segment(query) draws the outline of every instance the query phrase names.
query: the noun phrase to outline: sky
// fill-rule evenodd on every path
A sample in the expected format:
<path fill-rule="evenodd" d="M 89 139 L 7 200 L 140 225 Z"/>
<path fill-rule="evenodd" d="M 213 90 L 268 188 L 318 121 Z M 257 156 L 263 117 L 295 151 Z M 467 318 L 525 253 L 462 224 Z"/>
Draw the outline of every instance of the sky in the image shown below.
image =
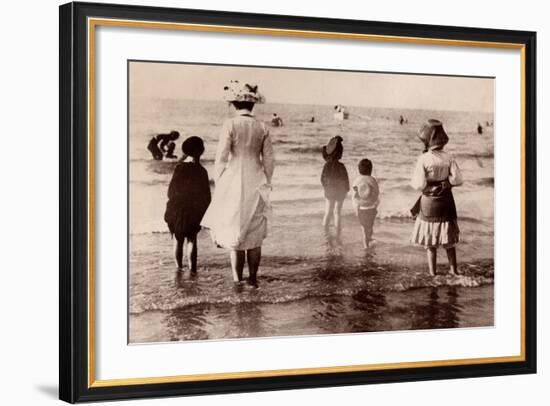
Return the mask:
<path fill-rule="evenodd" d="M 130 62 L 129 85 L 132 99 L 169 98 L 203 100 L 222 100 L 224 86 L 231 80 L 259 85 L 259 90 L 266 98 L 267 103 L 315 104 L 330 105 L 341 104 L 351 106 L 487 112 L 494 112 L 494 79 L 480 78 L 364 72 L 356 72 L 292 69 L 183 64 L 175 63 Z"/>

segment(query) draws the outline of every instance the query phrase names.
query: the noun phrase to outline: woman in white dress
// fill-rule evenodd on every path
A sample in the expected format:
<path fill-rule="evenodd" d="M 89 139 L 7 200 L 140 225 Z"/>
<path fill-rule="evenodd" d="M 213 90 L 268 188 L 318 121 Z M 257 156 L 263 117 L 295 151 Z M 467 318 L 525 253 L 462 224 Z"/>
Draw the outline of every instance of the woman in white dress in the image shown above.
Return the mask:
<path fill-rule="evenodd" d="M 462 177 L 458 166 L 453 156 L 442 150 L 449 140 L 441 122 L 437 120 L 429 120 L 421 129 L 418 136 L 425 145 L 425 151 L 418 159 L 411 181 L 411 186 L 423 192 L 411 212 L 416 219 L 411 238 L 411 242 L 423 246 L 427 252 L 429 271 L 432 276 L 436 275 L 437 248 L 441 246 L 446 249 L 451 274 L 458 275 L 455 245 L 459 242 L 460 231 L 457 220 L 457 213 L 453 195 L 452 188 L 462 184 Z"/>
<path fill-rule="evenodd" d="M 266 125 L 255 118 L 252 112 L 255 103 L 262 103 L 266 101 L 258 91 L 257 86 L 232 81 L 225 89 L 224 100 L 228 101 L 235 109 L 235 116 L 225 121 L 220 135 L 215 162 L 215 188 L 212 201 L 200 224 L 209 229 L 213 240 L 219 246 L 229 250 L 233 277 L 234 282 L 240 283 L 243 279 L 244 262 L 248 262 L 249 276 L 248 283 L 257 286 L 257 274 L 261 258 L 261 246 L 267 234 L 268 217 L 270 212 L 269 195 L 274 168 L 274 158 L 272 142 Z"/>

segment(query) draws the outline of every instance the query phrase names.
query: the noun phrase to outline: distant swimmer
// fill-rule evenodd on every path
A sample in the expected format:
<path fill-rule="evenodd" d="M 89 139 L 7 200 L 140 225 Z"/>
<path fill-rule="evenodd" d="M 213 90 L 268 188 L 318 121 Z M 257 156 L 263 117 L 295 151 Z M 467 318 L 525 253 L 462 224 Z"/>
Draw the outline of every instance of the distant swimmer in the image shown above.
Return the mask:
<path fill-rule="evenodd" d="M 349 118 L 349 114 L 344 106 L 339 104 L 334 106 L 335 113 L 333 115 L 336 120 L 345 120 Z"/>
<path fill-rule="evenodd" d="M 315 122 L 315 118 L 316 117 L 312 116 L 309 121 L 312 123 L 314 123 Z"/>
<path fill-rule="evenodd" d="M 273 118 L 272 116 L 271 122 L 272 126 L 277 127 L 282 127 L 283 125 L 283 120 L 275 113 L 273 113 Z"/>
<path fill-rule="evenodd" d="M 173 154 L 176 146 L 175 142 L 180 136 L 179 132 L 175 131 L 171 131 L 170 133 L 166 134 L 159 134 L 151 138 L 147 146 L 147 148 L 151 153 L 155 160 L 162 160 L 164 157 L 173 159 L 178 157 Z"/>
<path fill-rule="evenodd" d="M 403 115 L 400 115 L 399 120 L 400 125 L 403 125 L 405 122 L 405 117 L 404 119 Z"/>
<path fill-rule="evenodd" d="M 477 125 L 477 132 L 479 135 L 483 134 L 483 128 L 481 124 L 479 122 Z"/>

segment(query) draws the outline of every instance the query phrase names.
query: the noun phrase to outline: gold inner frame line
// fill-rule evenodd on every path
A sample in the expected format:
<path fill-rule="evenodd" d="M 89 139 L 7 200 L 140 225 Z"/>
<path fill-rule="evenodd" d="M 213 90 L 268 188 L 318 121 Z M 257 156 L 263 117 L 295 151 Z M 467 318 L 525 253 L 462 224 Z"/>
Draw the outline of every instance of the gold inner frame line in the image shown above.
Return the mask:
<path fill-rule="evenodd" d="M 101 18 L 89 18 L 87 24 L 87 32 L 88 128 L 88 266 L 87 272 L 88 316 L 88 388 L 134 385 L 251 378 L 264 377 L 273 377 L 367 371 L 388 370 L 400 368 L 416 368 L 500 363 L 526 361 L 525 336 L 525 174 L 525 105 L 526 101 L 525 92 L 525 44 L 511 43 L 428 38 L 316 31 L 218 25 L 177 23 Z M 520 50 L 521 78 L 521 100 L 520 104 L 521 126 L 520 132 L 521 142 L 520 154 L 521 172 L 521 223 L 520 310 L 520 354 L 511 356 L 391 363 L 303 368 L 256 371 L 230 372 L 153 377 L 95 380 L 95 276 L 94 248 L 95 230 L 94 225 L 95 163 L 95 26 L 125 27 L 202 32 L 233 33 L 237 34 L 349 40 L 442 46 L 475 47 Z"/>

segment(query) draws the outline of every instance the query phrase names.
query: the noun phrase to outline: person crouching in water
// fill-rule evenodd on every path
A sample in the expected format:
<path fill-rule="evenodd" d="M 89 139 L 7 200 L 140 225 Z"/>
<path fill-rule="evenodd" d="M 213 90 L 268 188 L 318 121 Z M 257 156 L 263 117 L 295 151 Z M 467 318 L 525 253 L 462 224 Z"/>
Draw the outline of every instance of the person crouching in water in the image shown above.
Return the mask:
<path fill-rule="evenodd" d="M 151 138 L 148 144 L 147 148 L 151 153 L 155 160 L 162 160 L 164 157 L 174 159 L 178 158 L 173 153 L 176 146 L 175 142 L 180 136 L 179 132 L 175 131 L 171 131 L 170 133 L 166 134 L 159 134 Z"/>
<path fill-rule="evenodd" d="M 372 238 L 373 226 L 377 213 L 377 207 L 379 203 L 379 189 L 378 184 L 375 178 L 371 176 L 373 167 L 372 162 L 368 159 L 362 159 L 358 165 L 359 176 L 354 181 L 352 187 L 354 191 L 352 198 L 356 213 L 363 232 L 363 248 L 368 249 Z"/>
<path fill-rule="evenodd" d="M 271 121 L 272 126 L 277 127 L 282 127 L 283 125 L 283 121 L 281 117 L 280 117 L 275 113 L 274 112 Z"/>
<path fill-rule="evenodd" d="M 197 235 L 201 228 L 200 223 L 211 201 L 211 195 L 208 172 L 200 163 L 200 157 L 204 151 L 204 144 L 201 138 L 193 136 L 186 139 L 182 145 L 183 156 L 180 162 L 176 165 L 168 190 L 168 200 L 164 218 L 172 235 L 176 237 L 175 250 L 175 259 L 178 270 L 183 270 L 183 258 L 184 244 L 186 244 L 188 265 L 191 273 L 197 273 Z"/>
<path fill-rule="evenodd" d="M 324 232 L 327 237 L 329 236 L 329 229 L 331 221 L 331 217 L 334 217 L 334 223 L 336 231 L 336 242 L 341 243 L 341 212 L 344 201 L 350 188 L 348 174 L 344 164 L 340 162 L 343 154 L 343 140 L 341 136 L 332 137 L 327 145 L 322 148 L 322 155 L 326 162 L 323 168 L 321 176 L 321 183 L 324 189 L 325 199 L 325 211 L 323 221 Z"/>
<path fill-rule="evenodd" d="M 423 125 L 418 135 L 425 147 L 424 153 L 418 158 L 411 181 L 411 187 L 422 191 L 422 195 L 411 210 L 412 215 L 416 218 L 410 242 L 423 246 L 427 251 L 429 271 L 432 276 L 436 275 L 437 248 L 442 247 L 446 249 L 451 274 L 458 275 L 455 245 L 459 242 L 459 228 L 457 220 L 457 213 L 452 188 L 462 184 L 462 177 L 458 166 L 453 156 L 443 150 L 449 139 L 440 121 L 431 119 Z"/>

